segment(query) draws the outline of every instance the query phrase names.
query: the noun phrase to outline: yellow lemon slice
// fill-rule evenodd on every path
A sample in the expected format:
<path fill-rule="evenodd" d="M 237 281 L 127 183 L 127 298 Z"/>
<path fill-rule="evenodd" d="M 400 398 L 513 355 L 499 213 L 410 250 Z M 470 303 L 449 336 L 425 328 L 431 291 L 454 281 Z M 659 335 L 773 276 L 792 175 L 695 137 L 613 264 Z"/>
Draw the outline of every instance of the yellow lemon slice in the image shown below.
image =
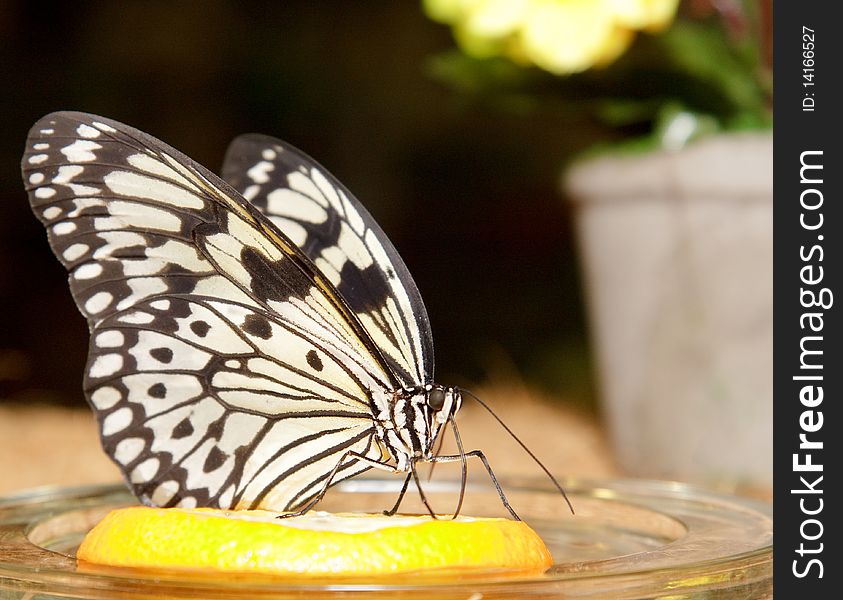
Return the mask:
<path fill-rule="evenodd" d="M 427 516 L 386 516 L 377 514 L 330 513 L 314 511 L 299 517 L 278 519 L 276 513 L 259 510 L 231 511 L 203 508 L 191 509 L 138 507 L 119 508 L 111 512 L 88 533 L 77 552 L 79 561 L 109 566 L 166 569 L 184 569 L 231 573 L 258 573 L 266 575 L 337 576 L 384 575 L 436 569 L 464 571 L 493 570 L 540 573 L 552 565 L 552 558 L 542 539 L 525 523 L 508 519 L 460 517 L 434 520 Z"/>

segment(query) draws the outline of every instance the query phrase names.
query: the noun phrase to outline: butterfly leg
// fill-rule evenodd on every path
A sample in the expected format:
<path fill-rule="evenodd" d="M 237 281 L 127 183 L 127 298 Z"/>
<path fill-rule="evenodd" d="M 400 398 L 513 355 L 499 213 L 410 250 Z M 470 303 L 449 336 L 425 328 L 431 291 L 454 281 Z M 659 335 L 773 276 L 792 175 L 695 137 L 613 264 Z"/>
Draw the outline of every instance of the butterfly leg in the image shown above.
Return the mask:
<path fill-rule="evenodd" d="M 438 517 L 430 505 L 428 500 L 422 489 L 416 468 L 415 467 L 416 461 L 412 461 L 410 470 L 407 474 L 398 497 L 395 503 L 391 509 L 383 511 L 383 515 L 390 516 L 395 515 L 407 491 L 410 479 L 413 478 L 419 492 L 420 498 L 427 509 L 430 515 L 433 519 L 438 520 Z"/>
<path fill-rule="evenodd" d="M 383 514 L 387 516 L 392 516 L 396 514 L 408 488 L 409 482 L 412 476 L 412 472 L 408 472 L 406 476 L 398 497 L 395 503 L 391 509 L 383 511 Z"/>
<path fill-rule="evenodd" d="M 341 467 L 347 459 L 353 459 L 364 463 L 371 467 L 376 468 L 394 473 L 400 472 L 397 468 L 392 465 L 375 460 L 352 451 L 346 451 L 331 471 L 326 479 L 325 483 L 317 494 L 300 509 L 279 515 L 277 518 L 289 518 L 303 515 L 309 511 L 322 500 L 336 475 Z"/>
<path fill-rule="evenodd" d="M 418 490 L 420 498 L 427 509 L 430 515 L 435 520 L 439 519 L 430 505 L 425 494 L 424 493 L 419 478 L 416 467 L 418 460 L 414 458 L 410 462 L 410 471 Z"/>
<path fill-rule="evenodd" d="M 444 462 L 442 463 L 462 461 L 466 457 L 475 457 L 480 459 L 484 466 L 488 474 L 498 493 L 502 503 L 515 520 L 521 520 L 509 503 L 485 455 L 479 450 L 475 450 L 459 455 L 444 455 L 434 456 L 427 460 L 431 462 Z"/>

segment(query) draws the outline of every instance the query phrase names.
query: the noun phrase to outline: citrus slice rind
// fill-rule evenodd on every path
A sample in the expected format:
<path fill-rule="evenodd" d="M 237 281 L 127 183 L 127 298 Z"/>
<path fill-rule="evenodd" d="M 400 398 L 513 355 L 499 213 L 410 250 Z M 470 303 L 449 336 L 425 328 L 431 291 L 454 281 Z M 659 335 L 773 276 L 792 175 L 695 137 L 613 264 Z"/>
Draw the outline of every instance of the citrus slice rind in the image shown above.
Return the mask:
<path fill-rule="evenodd" d="M 317 577 L 333 576 L 350 577 L 420 572 L 448 572 L 507 571 L 520 574 L 544 572 L 552 563 L 550 552 L 537 534 L 523 522 L 497 518 L 449 517 L 436 520 L 423 516 L 311 512 L 301 517 L 278 519 L 276 513 L 265 511 L 227 511 L 215 509 L 164 509 L 138 506 L 113 510 L 88 533 L 77 551 L 77 558 L 84 569 L 85 564 L 176 571 L 186 570 L 216 573 L 251 573 L 276 576 Z"/>

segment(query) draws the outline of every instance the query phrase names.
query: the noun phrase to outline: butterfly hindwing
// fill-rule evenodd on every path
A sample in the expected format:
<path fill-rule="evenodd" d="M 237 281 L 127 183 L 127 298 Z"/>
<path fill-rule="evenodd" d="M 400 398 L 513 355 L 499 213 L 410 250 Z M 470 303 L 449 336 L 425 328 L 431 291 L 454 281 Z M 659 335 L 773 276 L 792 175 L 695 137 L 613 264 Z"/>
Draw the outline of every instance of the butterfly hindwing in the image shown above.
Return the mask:
<path fill-rule="evenodd" d="M 419 386 L 433 379 L 433 343 L 428 317 L 419 292 L 407 268 L 387 237 L 365 208 L 341 183 L 309 156 L 282 141 L 266 136 L 252 134 L 238 137 L 229 146 L 223 168 L 223 178 L 255 205 L 309 257 L 320 271 L 337 289 L 381 351 L 384 359 L 405 387 Z"/>
<path fill-rule="evenodd" d="M 140 499 L 156 505 L 293 508 L 314 495 L 345 452 L 352 451 L 380 461 L 388 457 L 375 433 L 373 413 L 396 377 L 336 289 L 289 237 L 275 228 L 226 183 L 166 144 L 121 123 L 82 113 L 61 112 L 45 116 L 30 131 L 22 167 L 33 210 L 45 226 L 54 252 L 68 271 L 73 297 L 90 326 L 91 340 L 85 383 L 87 397 L 98 417 L 103 445 Z M 338 473 L 335 482 L 366 469 L 362 463 L 348 462 Z"/>

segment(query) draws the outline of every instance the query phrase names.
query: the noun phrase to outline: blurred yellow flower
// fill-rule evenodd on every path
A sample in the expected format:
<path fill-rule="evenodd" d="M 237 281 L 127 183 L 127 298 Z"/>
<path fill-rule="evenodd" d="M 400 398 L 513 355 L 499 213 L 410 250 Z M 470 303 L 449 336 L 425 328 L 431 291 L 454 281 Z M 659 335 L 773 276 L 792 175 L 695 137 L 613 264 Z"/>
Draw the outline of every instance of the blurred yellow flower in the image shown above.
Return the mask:
<path fill-rule="evenodd" d="M 451 25 L 458 44 L 467 54 L 480 58 L 502 55 L 522 64 L 532 64 L 555 74 L 575 73 L 596 66 L 605 66 L 622 54 L 630 44 L 637 30 L 657 31 L 669 25 L 675 15 L 678 0 L 423 0 L 425 11 L 430 18 Z"/>

